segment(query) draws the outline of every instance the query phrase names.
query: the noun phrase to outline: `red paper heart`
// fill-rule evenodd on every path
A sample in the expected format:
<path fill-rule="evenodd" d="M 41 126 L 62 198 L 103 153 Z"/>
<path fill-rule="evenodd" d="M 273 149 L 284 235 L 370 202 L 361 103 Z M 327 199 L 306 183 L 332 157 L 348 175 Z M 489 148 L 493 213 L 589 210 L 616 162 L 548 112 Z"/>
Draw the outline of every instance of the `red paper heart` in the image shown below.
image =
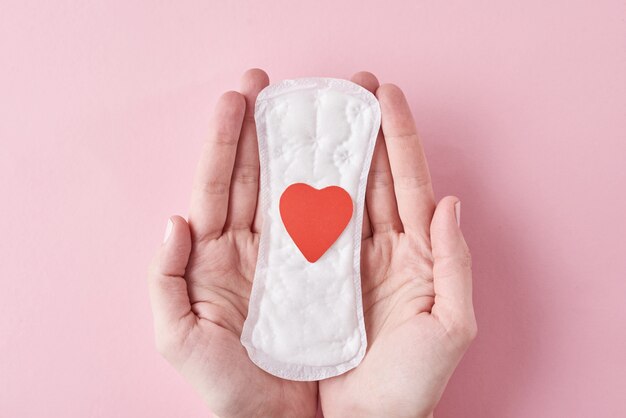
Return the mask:
<path fill-rule="evenodd" d="M 312 263 L 318 260 L 339 237 L 351 219 L 353 211 L 352 197 L 342 188 L 337 186 L 330 186 L 319 190 L 303 183 L 295 183 L 286 188 L 281 196 L 279 205 L 280 215 L 288 233 L 307 260 Z"/>

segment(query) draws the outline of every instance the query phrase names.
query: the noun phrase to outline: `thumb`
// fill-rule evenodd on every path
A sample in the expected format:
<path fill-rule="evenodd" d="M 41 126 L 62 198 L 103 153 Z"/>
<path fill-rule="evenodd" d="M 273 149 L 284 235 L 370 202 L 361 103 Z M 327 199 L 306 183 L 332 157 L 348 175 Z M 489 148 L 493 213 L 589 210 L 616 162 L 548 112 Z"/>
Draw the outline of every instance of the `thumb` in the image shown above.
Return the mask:
<path fill-rule="evenodd" d="M 470 253 L 462 234 L 459 224 L 460 218 L 460 201 L 457 197 L 448 196 L 441 200 L 437 206 L 431 223 L 430 232 L 433 255 L 433 265 L 435 300 L 432 312 L 449 331 L 457 330 L 467 333 L 471 340 L 476 332 L 472 298 L 472 278 Z"/>
<path fill-rule="evenodd" d="M 169 340 L 173 331 L 180 328 L 180 321 L 187 318 L 190 320 L 195 318 L 191 310 L 186 281 L 184 277 L 191 249 L 191 239 L 189 227 L 186 221 L 181 216 L 173 216 L 168 221 L 164 241 L 154 259 L 150 268 L 148 282 L 157 340 L 157 345 L 162 346 L 159 341 Z"/>

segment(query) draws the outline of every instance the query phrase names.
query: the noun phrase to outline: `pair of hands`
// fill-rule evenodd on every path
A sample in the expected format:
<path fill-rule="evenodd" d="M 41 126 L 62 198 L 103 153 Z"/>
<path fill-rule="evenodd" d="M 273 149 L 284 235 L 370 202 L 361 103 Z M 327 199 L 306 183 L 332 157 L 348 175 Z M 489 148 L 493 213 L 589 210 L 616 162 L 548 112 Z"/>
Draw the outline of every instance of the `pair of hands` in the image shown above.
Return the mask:
<path fill-rule="evenodd" d="M 451 375 L 476 332 L 472 301 L 470 255 L 458 224 L 461 203 L 454 197 L 446 197 L 436 205 L 426 160 L 406 98 L 398 87 L 388 84 L 380 86 L 374 74 L 360 71 L 350 79 L 376 94 L 382 110 L 382 129 L 378 137 L 368 178 L 362 240 L 361 269 L 364 313 L 368 344 L 366 356 L 358 367 L 342 375 L 318 382 L 286 381 L 265 372 L 252 363 L 240 341 L 254 275 L 262 219 L 256 211 L 259 183 L 259 161 L 254 114 L 256 96 L 269 82 L 267 74 L 255 68 L 243 74 L 241 92 L 228 91 L 218 101 L 208 137 L 197 169 L 188 222 L 176 215 L 168 223 L 165 239 L 150 268 L 149 285 L 158 351 L 197 389 L 214 413 L 222 417 L 315 417 L 319 395 L 325 417 L 430 417 Z"/>

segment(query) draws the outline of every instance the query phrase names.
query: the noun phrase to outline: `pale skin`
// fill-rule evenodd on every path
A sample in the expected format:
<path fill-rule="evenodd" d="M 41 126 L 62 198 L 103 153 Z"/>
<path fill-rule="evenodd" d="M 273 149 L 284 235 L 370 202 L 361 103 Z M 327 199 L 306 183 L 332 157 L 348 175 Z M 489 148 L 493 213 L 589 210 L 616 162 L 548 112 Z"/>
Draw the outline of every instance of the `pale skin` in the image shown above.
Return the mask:
<path fill-rule="evenodd" d="M 449 195 L 436 204 L 426 160 L 409 107 L 402 90 L 391 84 L 380 85 L 372 73 L 357 72 L 351 79 L 376 94 L 381 106 L 382 122 L 368 180 L 362 238 L 361 275 L 368 350 L 360 365 L 345 374 L 318 382 L 293 382 L 270 375 L 252 363 L 240 341 L 254 275 L 262 217 L 256 211 L 259 182 L 259 162 L 253 106 L 258 92 L 270 83 L 267 74 L 257 68 L 244 73 L 240 92 L 228 91 L 218 100 L 194 183 L 188 220 L 173 215 L 166 238 L 150 266 L 149 285 L 158 350 L 194 387 L 218 417 L 315 417 L 319 398 L 325 417 L 430 417 L 461 357 L 477 333 L 473 309 L 470 254 L 458 224 L 460 201 Z"/>

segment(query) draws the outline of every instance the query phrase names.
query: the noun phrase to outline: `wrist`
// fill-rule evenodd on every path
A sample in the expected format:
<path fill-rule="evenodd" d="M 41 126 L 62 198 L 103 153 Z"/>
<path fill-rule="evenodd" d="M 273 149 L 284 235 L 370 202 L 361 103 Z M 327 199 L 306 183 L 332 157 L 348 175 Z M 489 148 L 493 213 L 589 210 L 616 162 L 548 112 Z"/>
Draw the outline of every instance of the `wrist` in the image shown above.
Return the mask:
<path fill-rule="evenodd" d="M 392 418 L 397 416 L 400 417 L 406 417 L 410 416 L 416 418 L 434 418 L 434 412 L 425 413 L 423 412 L 417 412 L 413 414 L 406 415 L 406 411 L 403 412 L 386 410 L 385 412 L 373 410 L 367 410 L 356 406 L 358 407 L 350 407 L 339 409 L 335 409 L 327 412 L 323 409 L 324 417 L 327 418 L 339 418 L 353 416 L 357 416 L 360 418 L 378 418 L 382 416 Z"/>

